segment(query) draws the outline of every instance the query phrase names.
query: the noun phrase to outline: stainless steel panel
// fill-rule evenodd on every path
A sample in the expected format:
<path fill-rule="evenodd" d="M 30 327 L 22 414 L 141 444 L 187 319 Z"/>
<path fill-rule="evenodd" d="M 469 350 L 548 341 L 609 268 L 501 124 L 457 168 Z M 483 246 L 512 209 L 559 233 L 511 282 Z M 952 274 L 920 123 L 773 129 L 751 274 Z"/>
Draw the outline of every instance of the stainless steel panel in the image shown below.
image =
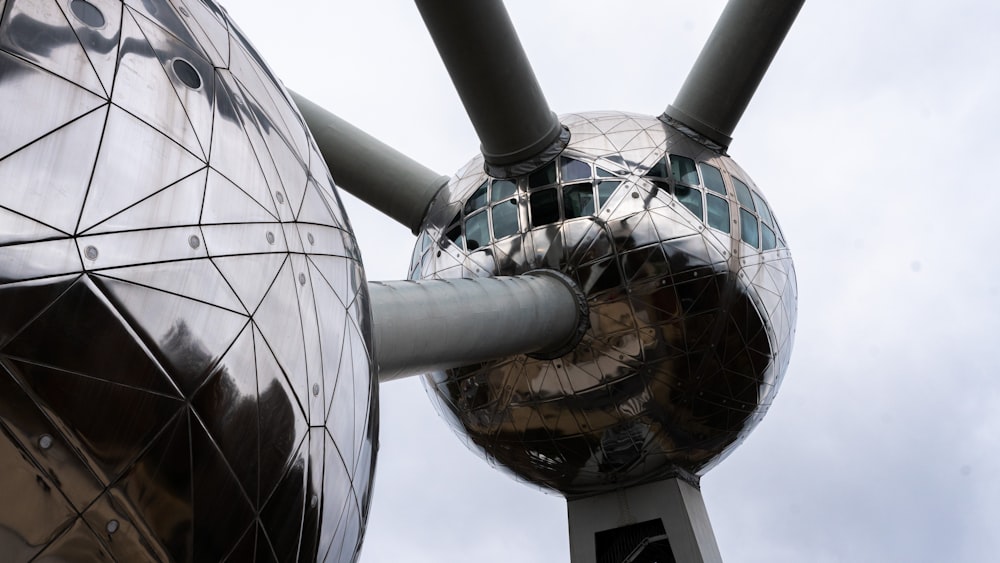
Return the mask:
<path fill-rule="evenodd" d="M 329 173 L 286 93 L 216 4 L 199 0 L 55 0 L 0 1 L 0 103 L 19 110 L 0 114 L 0 309 L 0 404 L 4 449 L 0 463 L 31 469 L 33 482 L 25 486 L 14 469 L 0 475 L 0 492 L 40 493 L 20 515 L 16 536 L 0 538 L 4 550 L 38 560 L 282 560 L 300 553 L 355 553 L 363 528 L 338 524 L 365 518 L 372 472 L 377 414 L 370 356 L 370 319 L 360 258 Z M 326 475 L 326 451 L 341 448 L 353 457 L 341 473 Z M 339 382 L 343 408 L 328 416 Z M 113 105 L 102 99 L 114 84 Z"/>
<path fill-rule="evenodd" d="M 13 2 L 0 23 L 0 48 L 21 55 L 37 65 L 80 86 L 99 96 L 105 96 L 105 91 L 73 29 L 66 25 L 67 21 L 57 3 L 30 2 L 21 0 Z"/>
<path fill-rule="evenodd" d="M 0 51 L 0 107 L 11 108 L 17 107 L 19 111 L 6 111 L 0 114 L 0 129 L 5 133 L 0 139 L 0 158 L 106 103 L 103 99 L 72 83 L 37 67 L 4 51 Z M 24 96 L 22 92 L 32 92 L 32 96 Z"/>

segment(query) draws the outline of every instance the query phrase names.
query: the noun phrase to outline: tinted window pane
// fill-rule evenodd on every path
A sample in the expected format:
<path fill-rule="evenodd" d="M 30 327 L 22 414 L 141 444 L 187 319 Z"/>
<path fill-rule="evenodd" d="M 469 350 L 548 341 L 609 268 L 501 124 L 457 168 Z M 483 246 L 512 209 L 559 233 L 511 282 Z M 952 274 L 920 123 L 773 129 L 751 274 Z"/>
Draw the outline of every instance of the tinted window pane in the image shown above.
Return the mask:
<path fill-rule="evenodd" d="M 591 177 L 591 169 L 589 164 L 576 160 L 568 158 L 561 158 L 561 182 L 567 182 L 582 179 L 587 179 Z"/>
<path fill-rule="evenodd" d="M 696 216 L 699 221 L 704 221 L 702 194 L 700 190 L 693 188 L 677 185 L 675 189 L 676 198 Z"/>
<path fill-rule="evenodd" d="M 671 155 L 670 160 L 674 180 L 680 182 L 692 185 L 699 185 L 698 175 L 696 170 L 694 160 L 683 156 Z"/>
<path fill-rule="evenodd" d="M 461 225 L 456 225 L 446 235 L 448 239 L 449 239 L 458 246 L 464 249 L 464 238 L 462 235 Z"/>
<path fill-rule="evenodd" d="M 615 177 L 615 175 L 611 172 L 604 169 L 600 167 L 596 167 L 597 175 L 599 177 L 603 177 L 608 178 Z"/>
<path fill-rule="evenodd" d="M 713 166 L 703 163 L 699 163 L 704 181 L 704 185 L 710 190 L 724 195 L 726 194 L 726 190 L 721 172 Z"/>
<path fill-rule="evenodd" d="M 660 159 L 646 174 L 646 176 L 655 177 L 661 177 L 665 178 L 669 177 L 668 167 L 665 159 Z"/>
<path fill-rule="evenodd" d="M 775 233 L 766 225 L 761 225 L 762 243 L 762 250 L 768 250 L 776 248 L 777 245 Z"/>
<path fill-rule="evenodd" d="M 477 189 L 466 203 L 465 208 L 465 213 L 469 213 L 485 206 L 487 202 L 487 196 L 488 182 L 483 184 Z"/>
<path fill-rule="evenodd" d="M 758 225 L 756 216 L 741 207 L 740 212 L 741 237 L 743 241 L 752 246 L 757 247 L 759 244 L 759 238 Z"/>
<path fill-rule="evenodd" d="M 732 179 L 736 190 L 737 198 L 740 204 L 749 209 L 754 210 L 755 208 L 750 191 L 746 184 L 734 177 Z"/>
<path fill-rule="evenodd" d="M 769 208 L 760 196 L 755 191 L 752 195 L 756 205 L 756 210 L 760 216 L 763 224 L 772 225 L 774 224 Z"/>
<path fill-rule="evenodd" d="M 554 162 L 551 162 L 541 169 L 529 175 L 529 188 L 533 188 L 555 183 L 556 179 L 556 170 Z"/>
<path fill-rule="evenodd" d="M 595 211 L 594 201 L 593 184 L 587 183 L 570 185 L 563 188 L 564 208 L 566 219 L 594 215 Z"/>
<path fill-rule="evenodd" d="M 480 212 L 471 216 L 466 219 L 466 239 L 468 251 L 474 250 L 488 243 L 489 241 L 488 223 L 487 214 L 484 212 Z"/>
<path fill-rule="evenodd" d="M 530 202 L 531 222 L 533 227 L 554 223 L 559 221 L 558 199 L 558 193 L 556 189 L 547 189 L 541 191 L 535 192 L 530 195 Z"/>
<path fill-rule="evenodd" d="M 502 238 L 518 233 L 520 229 L 518 214 L 518 207 L 515 199 L 511 199 L 494 206 L 491 211 L 492 215 L 494 236 L 496 240 Z"/>
<path fill-rule="evenodd" d="M 516 182 L 509 180 L 494 180 L 492 185 L 491 196 L 491 201 L 495 202 L 503 200 L 513 195 L 516 191 Z"/>
<path fill-rule="evenodd" d="M 608 200 L 621 183 L 620 181 L 602 181 L 598 183 L 599 206 L 602 210 Z"/>
<path fill-rule="evenodd" d="M 726 233 L 730 233 L 730 214 L 728 201 L 712 194 L 707 194 L 707 218 L 709 226 Z"/>

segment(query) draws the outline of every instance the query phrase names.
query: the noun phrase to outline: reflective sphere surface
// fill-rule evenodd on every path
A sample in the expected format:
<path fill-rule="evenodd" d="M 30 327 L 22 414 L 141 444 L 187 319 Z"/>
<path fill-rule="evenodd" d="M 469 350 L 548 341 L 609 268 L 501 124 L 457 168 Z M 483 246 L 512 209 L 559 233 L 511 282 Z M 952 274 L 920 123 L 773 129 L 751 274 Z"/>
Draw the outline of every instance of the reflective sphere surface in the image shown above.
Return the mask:
<path fill-rule="evenodd" d="M 740 443 L 764 415 L 776 393 L 790 355 L 796 314 L 796 283 L 791 257 L 768 205 L 749 177 L 733 160 L 708 149 L 655 118 L 616 112 L 563 115 L 572 137 L 562 156 L 536 172 L 509 180 L 488 177 L 481 157 L 472 160 L 435 201 L 413 253 L 411 279 L 514 275 L 538 268 L 555 268 L 573 277 L 588 298 L 591 329 L 573 352 L 553 360 L 519 356 L 428 375 L 424 380 L 440 411 L 477 452 L 529 482 L 573 496 L 658 479 L 679 471 L 702 474 Z"/>
<path fill-rule="evenodd" d="M 0 389 L 0 559 L 7 561 L 350 561 L 356 557 L 368 509 L 377 421 L 370 355 L 370 317 L 361 264 L 352 233 L 321 157 L 284 90 L 222 10 L 207 0 L 0 0 Z"/>

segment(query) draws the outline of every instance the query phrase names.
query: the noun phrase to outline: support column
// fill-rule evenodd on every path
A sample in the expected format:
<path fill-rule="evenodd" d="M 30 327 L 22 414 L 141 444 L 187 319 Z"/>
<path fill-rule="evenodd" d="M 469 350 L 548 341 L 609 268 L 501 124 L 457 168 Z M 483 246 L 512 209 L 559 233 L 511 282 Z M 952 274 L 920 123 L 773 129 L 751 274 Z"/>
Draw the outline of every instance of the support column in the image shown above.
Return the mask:
<path fill-rule="evenodd" d="M 664 118 L 678 121 L 726 149 L 730 143 L 732 134 L 805 0 L 730 0 L 684 83 L 674 102 L 663 114 Z"/>
<path fill-rule="evenodd" d="M 568 511 L 571 563 L 635 563 L 655 561 L 659 563 L 721 563 L 722 559 L 714 536 L 700 489 L 687 480 L 676 478 L 669 478 L 664 480 L 583 498 L 568 501 Z"/>
<path fill-rule="evenodd" d="M 558 357 L 572 350 L 589 327 L 589 315 L 584 297 L 570 278 L 552 270 L 537 270 L 520 276 L 466 279 L 374 282 L 368 284 L 373 320 L 374 348 L 380 382 L 521 354 L 530 354 L 539 357 Z"/>

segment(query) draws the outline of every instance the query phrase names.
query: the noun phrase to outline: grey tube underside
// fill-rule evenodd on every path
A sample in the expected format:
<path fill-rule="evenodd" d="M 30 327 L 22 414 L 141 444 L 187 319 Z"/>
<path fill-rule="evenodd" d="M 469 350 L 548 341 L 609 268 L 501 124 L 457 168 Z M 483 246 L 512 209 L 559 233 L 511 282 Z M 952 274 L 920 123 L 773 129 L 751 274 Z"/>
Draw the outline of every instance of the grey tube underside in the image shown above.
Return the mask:
<path fill-rule="evenodd" d="M 716 25 L 675 100 L 664 112 L 664 116 L 680 122 L 724 148 L 729 147 L 733 132 L 805 0 L 730 0 Z"/>
<path fill-rule="evenodd" d="M 588 318 L 582 296 L 572 288 L 573 281 L 558 274 L 529 274 L 519 276 L 466 279 L 374 282 L 368 284 L 373 321 L 374 347 L 380 382 L 521 354 L 564 353 L 580 339 Z"/>
<path fill-rule="evenodd" d="M 480 139 L 482 153 L 488 165 L 501 168 L 536 159 L 539 155 L 555 151 L 547 158 L 551 160 L 565 145 L 565 141 L 560 143 L 563 129 L 556 115 L 550 110 L 503 3 L 499 0 L 456 1 L 452 0 L 416 0 L 416 4 Z"/>
<path fill-rule="evenodd" d="M 449 178 L 436 173 L 357 128 L 295 92 L 290 92 L 315 139 L 337 186 L 343 189 L 417 233 L 429 205 L 440 189 L 448 183 Z"/>

